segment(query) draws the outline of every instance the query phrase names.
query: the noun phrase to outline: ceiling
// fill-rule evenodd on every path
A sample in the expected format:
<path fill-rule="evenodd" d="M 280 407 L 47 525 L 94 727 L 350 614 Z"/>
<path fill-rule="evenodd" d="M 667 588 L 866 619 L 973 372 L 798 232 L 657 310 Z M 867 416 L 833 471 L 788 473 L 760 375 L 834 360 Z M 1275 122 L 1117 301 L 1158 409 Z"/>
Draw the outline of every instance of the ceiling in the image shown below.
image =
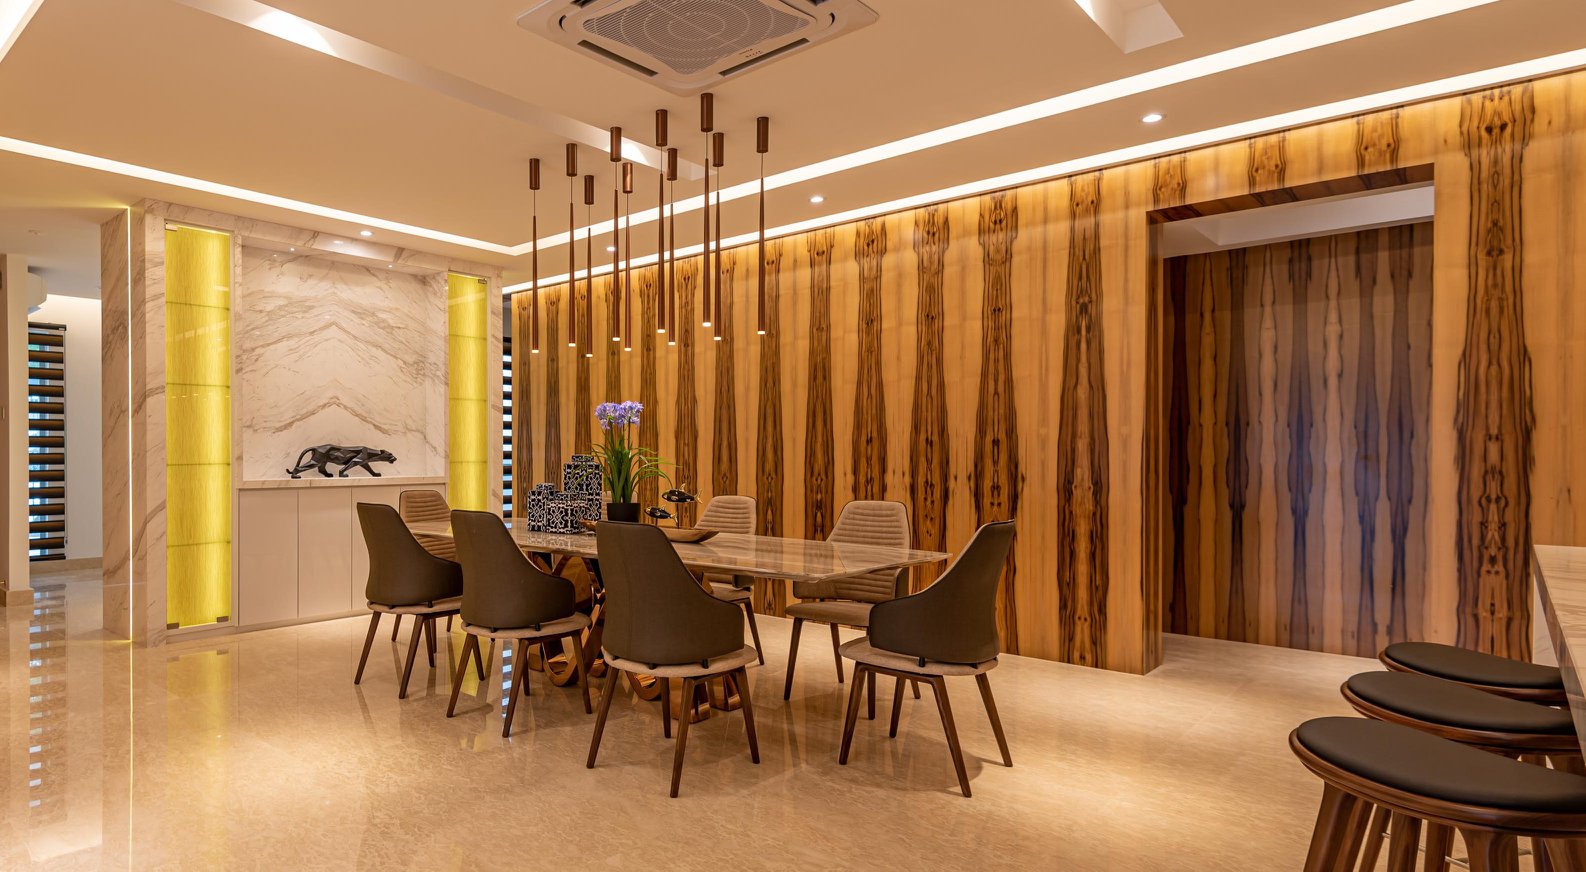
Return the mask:
<path fill-rule="evenodd" d="M 540 197 L 540 236 L 566 231 L 567 189 L 561 163 L 567 125 L 620 126 L 648 144 L 657 107 L 672 111 L 673 142 L 691 162 L 704 156 L 695 98 L 678 97 L 542 39 L 514 24 L 531 0 L 273 0 L 271 6 L 385 51 L 417 74 L 395 75 L 315 51 L 213 14 L 231 0 L 45 0 L 0 66 L 0 135 L 473 240 L 480 246 L 375 226 L 378 240 L 500 265 L 512 281 L 527 279 L 528 257 L 502 252 L 530 240 L 526 161 L 544 158 L 546 186 Z M 715 88 L 717 127 L 727 132 L 726 184 L 750 181 L 760 169 L 752 148 L 755 115 L 773 119 L 767 171 L 774 173 L 1388 6 L 1379 0 L 1161 0 L 1185 36 L 1126 55 L 1072 0 L 866 0 L 879 15 L 878 23 L 758 69 Z M 1499 1 L 1139 93 L 781 188 L 769 198 L 768 222 L 781 226 L 1061 161 L 1586 47 L 1586 22 L 1577 0 Z M 40 250 L 34 261 L 81 282 L 97 273 L 97 221 L 141 197 L 154 197 L 338 233 L 356 233 L 364 224 L 0 150 L 0 250 Z M 611 166 L 594 148 L 582 149 L 583 170 L 601 174 L 594 220 L 609 218 Z M 756 206 L 751 197 L 725 205 L 729 234 L 751 228 Z M 656 176 L 641 167 L 634 207 L 654 208 Z M 541 252 L 542 274 L 565 271 L 563 247 Z M 679 244 L 698 243 L 698 215 L 679 217 Z M 637 255 L 655 251 L 653 226 L 634 229 Z M 78 239 L 81 263 L 40 241 Z M 1153 110 L 1167 117 L 1153 126 L 1139 120 Z M 462 98 L 459 88 L 498 101 Z"/>

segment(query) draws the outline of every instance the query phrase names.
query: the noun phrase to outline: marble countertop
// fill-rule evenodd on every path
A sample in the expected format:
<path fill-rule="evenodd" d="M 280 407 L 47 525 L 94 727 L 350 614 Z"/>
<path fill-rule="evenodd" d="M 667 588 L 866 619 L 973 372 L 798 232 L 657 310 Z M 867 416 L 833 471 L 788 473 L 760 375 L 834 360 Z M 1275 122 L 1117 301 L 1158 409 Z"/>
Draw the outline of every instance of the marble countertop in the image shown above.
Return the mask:
<path fill-rule="evenodd" d="M 1586 658 L 1586 548 L 1538 545 L 1533 548 L 1533 572 L 1564 681 L 1569 704 L 1584 751 L 1586 751 L 1586 695 L 1583 691 L 1580 663 Z"/>
<path fill-rule="evenodd" d="M 306 473 L 301 479 L 286 478 L 244 481 L 238 487 L 243 490 L 339 487 L 394 486 L 445 484 L 446 476 L 390 476 L 374 477 L 363 474 L 349 474 L 347 478 L 336 477 L 326 478 L 314 473 Z"/>

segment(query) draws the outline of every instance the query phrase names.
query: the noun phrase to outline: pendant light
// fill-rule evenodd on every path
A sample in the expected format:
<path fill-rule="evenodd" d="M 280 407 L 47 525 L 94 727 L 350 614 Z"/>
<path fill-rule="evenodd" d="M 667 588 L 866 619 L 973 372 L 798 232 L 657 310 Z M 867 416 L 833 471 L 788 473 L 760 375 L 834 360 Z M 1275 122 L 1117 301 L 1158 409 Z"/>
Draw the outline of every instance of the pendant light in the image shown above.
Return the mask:
<path fill-rule="evenodd" d="M 705 163 L 702 253 L 702 299 L 703 318 L 702 326 L 711 327 L 713 308 L 711 302 L 712 279 L 711 272 L 711 247 L 712 237 L 710 152 L 712 143 L 711 135 L 714 130 L 713 113 L 713 94 L 707 92 L 700 95 L 700 128 L 705 137 Z"/>
<path fill-rule="evenodd" d="M 569 179 L 568 220 L 569 280 L 568 284 L 569 316 L 568 346 L 576 348 L 579 344 L 578 315 L 576 304 L 576 280 L 577 272 L 576 221 L 575 210 L 578 169 L 578 147 L 576 143 L 566 143 L 566 174 Z"/>
<path fill-rule="evenodd" d="M 585 281 L 586 294 L 585 305 L 585 334 L 584 357 L 593 358 L 594 325 L 593 310 L 593 280 L 592 271 L 593 261 L 592 232 L 586 234 L 586 258 Z M 595 176 L 586 174 L 583 178 L 584 188 L 584 203 L 586 207 L 586 227 L 592 223 L 592 209 L 595 202 Z"/>
<path fill-rule="evenodd" d="M 668 346 L 676 346 L 679 328 L 677 313 L 676 240 L 676 216 L 675 185 L 678 175 L 679 152 L 677 148 L 673 147 L 666 150 L 666 180 L 668 187 L 668 198 L 667 235 L 671 243 L 667 252 L 667 284 L 669 297 L 667 311 L 669 319 L 668 328 Z"/>
<path fill-rule="evenodd" d="M 631 223 L 631 196 L 634 190 L 634 166 L 632 162 L 622 161 L 621 168 L 623 203 L 623 236 L 622 249 L 625 255 L 622 264 L 622 292 L 621 296 L 623 352 L 632 352 L 632 306 L 633 288 L 631 276 L 632 250 Z"/>
<path fill-rule="evenodd" d="M 657 235 L 658 239 L 656 267 L 657 273 L 654 292 L 656 303 L 656 333 L 668 333 L 667 308 L 667 243 L 666 228 L 667 201 L 666 197 L 667 163 L 663 162 L 658 177 Z M 659 108 L 656 112 L 656 129 L 655 144 L 669 160 L 670 155 L 667 149 L 668 131 L 668 111 Z"/>
<path fill-rule="evenodd" d="M 621 274 L 618 268 L 622 258 L 622 240 L 620 232 L 621 201 L 620 192 L 622 177 L 620 170 L 622 129 L 619 125 L 610 128 L 609 158 L 613 168 L 612 209 L 612 242 L 611 305 L 609 313 L 610 337 L 612 342 L 623 342 L 619 324 L 619 314 L 621 310 L 623 291 L 620 281 Z"/>
<path fill-rule="evenodd" d="M 717 172 L 717 195 L 715 205 L 715 228 L 716 232 L 714 262 L 706 264 L 714 272 L 715 290 L 713 297 L 714 306 L 712 316 L 714 341 L 722 341 L 724 333 L 722 300 L 724 290 L 730 292 L 731 288 L 723 289 L 721 273 L 722 253 L 721 184 L 720 171 L 724 164 L 725 150 L 725 133 L 718 131 L 712 134 L 710 162 L 706 169 L 707 175 L 713 166 Z"/>
<path fill-rule="evenodd" d="M 759 214 L 757 272 L 758 307 L 757 312 L 757 335 L 766 335 L 766 311 L 767 307 L 766 290 L 766 223 L 765 200 L 765 156 L 769 148 L 769 118 L 765 116 L 756 118 L 756 151 L 760 157 L 760 164 L 758 210 Z"/>
<path fill-rule="evenodd" d="M 529 183 L 531 191 L 531 270 L 530 297 L 531 353 L 536 354 L 540 353 L 539 334 L 539 317 L 540 309 L 538 293 L 538 224 L 537 195 L 541 185 L 541 161 L 538 157 L 529 159 Z"/>

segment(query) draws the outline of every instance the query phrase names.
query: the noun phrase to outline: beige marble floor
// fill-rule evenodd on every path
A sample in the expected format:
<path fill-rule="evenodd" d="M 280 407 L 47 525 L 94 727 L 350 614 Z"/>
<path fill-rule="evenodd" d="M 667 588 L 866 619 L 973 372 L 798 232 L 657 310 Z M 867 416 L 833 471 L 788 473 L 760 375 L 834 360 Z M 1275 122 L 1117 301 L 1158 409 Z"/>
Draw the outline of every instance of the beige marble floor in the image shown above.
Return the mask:
<path fill-rule="evenodd" d="M 574 689 L 553 688 L 539 675 L 510 740 L 500 738 L 500 684 L 468 681 L 459 718 L 445 719 L 448 677 L 416 668 L 415 690 L 405 703 L 395 699 L 399 649 L 382 637 L 361 688 L 350 684 L 366 622 L 339 621 L 135 650 L 100 633 L 98 585 L 81 574 L 39 578 L 35 606 L 6 610 L 1 638 L 0 869 L 700 869 L 842 869 L 1278 870 L 1299 868 L 1321 789 L 1285 747 L 1288 730 L 1308 716 L 1348 713 L 1336 690 L 1342 678 L 1375 664 L 1354 658 L 1170 636 L 1165 667 L 1141 678 L 1009 656 L 992 675 L 1016 767 L 1003 768 L 971 681 L 950 681 L 975 796 L 960 797 L 930 697 L 905 702 L 901 735 L 889 741 L 884 721 L 861 722 L 850 766 L 836 765 L 842 697 L 823 635 L 806 635 L 792 702 L 780 700 L 789 623 L 761 619 L 769 666 L 752 670 L 763 758 L 751 766 L 739 716 L 715 717 L 694 727 L 680 799 L 665 796 L 672 745 L 661 736 L 657 706 L 623 695 L 615 702 L 597 770 L 583 768 L 593 718 L 583 714 Z M 459 653 L 460 636 L 442 648 Z"/>

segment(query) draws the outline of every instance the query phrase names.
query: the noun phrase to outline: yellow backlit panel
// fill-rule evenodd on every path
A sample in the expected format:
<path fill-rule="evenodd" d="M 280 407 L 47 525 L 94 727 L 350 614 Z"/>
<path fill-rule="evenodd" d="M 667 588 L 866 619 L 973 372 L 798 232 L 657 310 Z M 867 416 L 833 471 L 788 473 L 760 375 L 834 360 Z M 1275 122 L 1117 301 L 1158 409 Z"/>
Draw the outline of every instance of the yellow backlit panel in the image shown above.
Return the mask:
<path fill-rule="evenodd" d="M 448 498 L 454 508 L 484 511 L 489 507 L 490 459 L 488 455 L 489 434 L 487 386 L 490 355 L 488 351 L 490 294 L 487 281 L 475 277 L 453 274 L 448 276 L 448 447 L 449 467 Z"/>
<path fill-rule="evenodd" d="M 231 349 L 230 320 L 232 263 L 229 234 L 187 227 L 167 227 L 165 242 L 167 521 L 167 623 L 182 626 L 209 624 L 231 614 Z"/>

